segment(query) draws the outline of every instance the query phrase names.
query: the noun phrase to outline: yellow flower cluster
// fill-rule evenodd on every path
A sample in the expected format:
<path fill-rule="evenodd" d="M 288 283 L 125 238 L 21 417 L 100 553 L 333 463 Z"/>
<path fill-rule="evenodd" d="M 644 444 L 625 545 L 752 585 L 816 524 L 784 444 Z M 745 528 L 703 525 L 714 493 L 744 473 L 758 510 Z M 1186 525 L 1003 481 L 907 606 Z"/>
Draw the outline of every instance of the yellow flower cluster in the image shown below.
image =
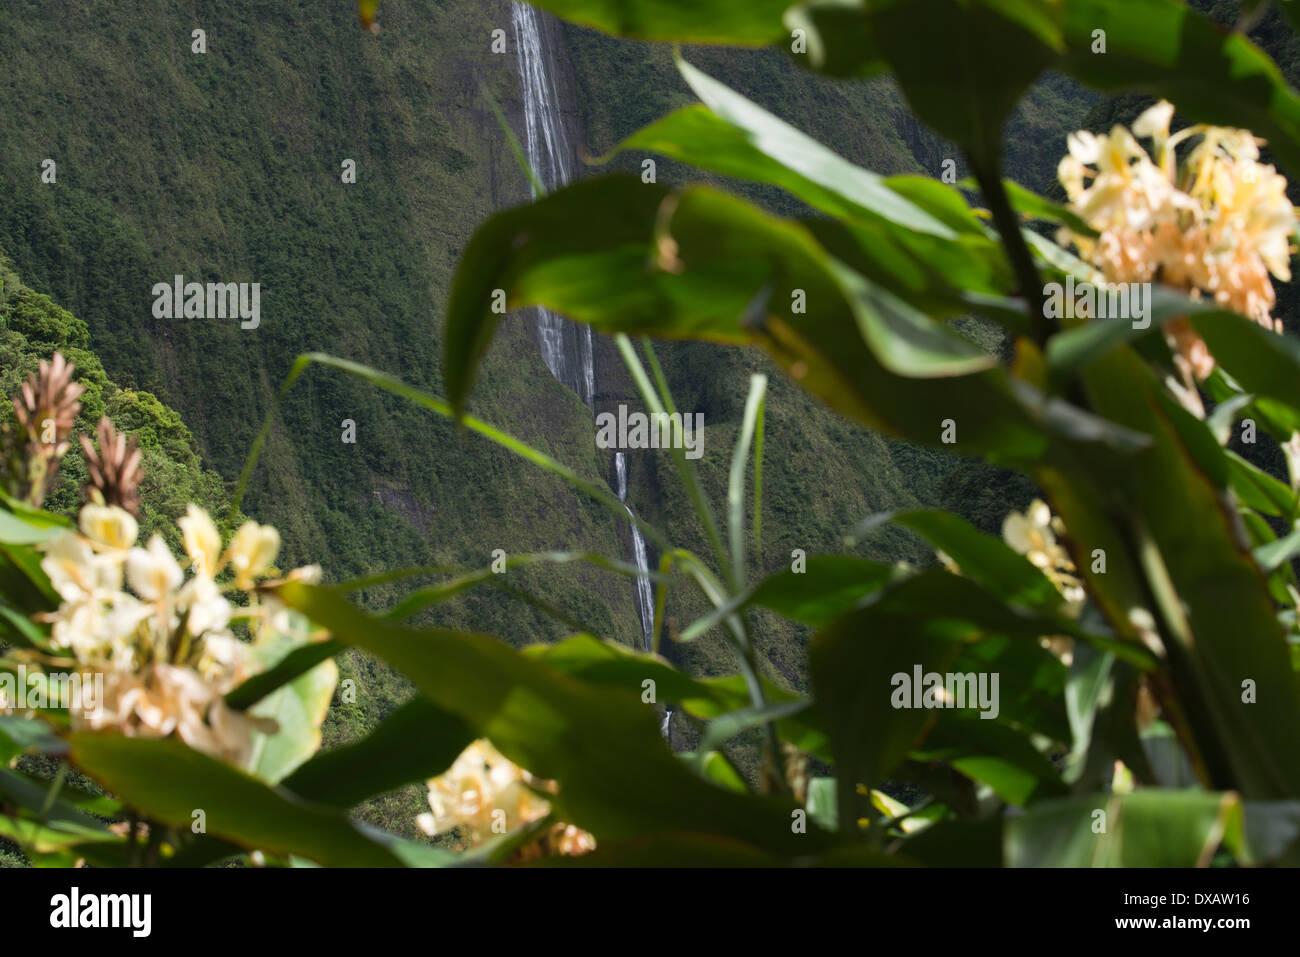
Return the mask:
<path fill-rule="evenodd" d="M 1023 513 L 1013 511 L 1004 520 L 1002 532 L 1005 542 L 1043 572 L 1065 599 L 1065 613 L 1075 618 L 1082 609 L 1086 599 L 1086 594 L 1076 568 L 1066 549 L 1058 541 L 1057 536 L 1066 534 L 1061 518 L 1052 515 L 1049 506 L 1041 500 L 1035 499 Z M 1073 639 L 1067 636 L 1054 636 L 1041 639 L 1042 644 L 1068 666 L 1073 660 Z"/>
<path fill-rule="evenodd" d="M 537 791 L 555 791 L 554 783 L 537 778 L 505 757 L 485 738 L 470 744 L 444 774 L 427 782 L 430 812 L 418 816 L 417 824 L 425 834 L 434 835 L 461 826 L 467 830 L 471 847 L 483 844 L 494 835 L 502 834 L 546 817 L 550 812 L 550 804 Z M 541 841 L 552 854 L 580 855 L 595 848 L 595 838 L 587 832 L 568 824 L 556 823 Z"/>
<path fill-rule="evenodd" d="M 1046 575 L 1066 600 L 1067 607 L 1074 615 L 1082 608 L 1086 595 L 1075 566 L 1067 551 L 1058 541 L 1057 536 L 1066 534 L 1061 518 L 1052 515 L 1050 508 L 1044 501 L 1035 499 L 1024 513 L 1013 511 L 1004 518 L 1002 532 L 1004 540 L 1013 550 L 1023 555 Z"/>
<path fill-rule="evenodd" d="M 229 626 L 237 611 L 266 626 L 283 609 L 251 595 L 248 608 L 236 608 L 226 596 L 232 587 L 219 585 L 215 578 L 228 566 L 233 572 L 234 588 L 246 590 L 272 571 L 280 539 L 276 529 L 245 522 L 223 552 L 218 530 L 206 512 L 192 504 L 178 523 L 193 574 L 188 578 L 160 535 L 153 535 L 145 547 L 137 546 L 138 524 L 130 513 L 119 507 L 88 503 L 79 514 L 79 531 L 66 531 L 44 545 L 42 567 L 62 600 L 59 609 L 49 615 L 52 646 L 68 653 L 80 665 L 104 675 L 103 701 L 72 715 L 76 727 L 115 728 L 125 734 L 153 737 L 179 736 L 188 746 L 236 764 L 244 764 L 251 751 L 253 730 L 274 731 L 274 723 L 227 708 L 222 697 L 251 674 L 250 647 L 236 638 Z M 315 566 L 295 571 L 293 576 L 314 581 L 320 574 Z"/>
<path fill-rule="evenodd" d="M 1170 135 L 1173 105 L 1163 101 L 1140 115 L 1131 131 L 1117 124 L 1109 134 L 1075 133 L 1069 139 L 1069 153 L 1059 164 L 1058 177 L 1066 190 L 1071 208 L 1101 234 L 1096 239 L 1063 230 L 1059 240 L 1075 244 L 1083 258 L 1099 270 L 1106 283 L 1159 282 L 1187 292 L 1193 298 L 1212 297 L 1214 302 L 1280 332 L 1280 325 L 1270 315 L 1276 300 L 1270 275 L 1282 281 L 1290 280 L 1290 238 L 1295 226 L 1295 210 L 1286 196 L 1286 180 L 1272 166 L 1259 163 L 1259 142 L 1248 131 L 1197 124 Z M 1187 370 L 1204 379 L 1215 365 L 1203 342 L 1182 319 L 1169 327 L 1170 338 Z M 1176 149 L 1195 135 L 1202 138 L 1179 164 Z M 1152 153 L 1142 149 L 1134 135 L 1151 140 Z"/>

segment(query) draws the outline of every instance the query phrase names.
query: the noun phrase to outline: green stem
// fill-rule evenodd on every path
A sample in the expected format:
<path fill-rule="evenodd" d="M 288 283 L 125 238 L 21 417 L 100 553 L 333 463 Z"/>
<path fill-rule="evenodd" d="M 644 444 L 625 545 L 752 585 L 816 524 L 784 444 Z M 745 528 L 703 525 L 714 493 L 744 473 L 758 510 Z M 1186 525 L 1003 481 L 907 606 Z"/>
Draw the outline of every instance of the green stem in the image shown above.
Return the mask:
<path fill-rule="evenodd" d="M 1054 330 L 1054 325 L 1045 315 L 1045 293 L 1041 277 L 1034 263 L 1032 254 L 1022 234 L 1019 218 L 1012 208 L 998 170 L 987 168 L 968 154 L 968 159 L 982 194 L 989 208 L 1013 270 L 1019 290 L 1029 310 L 1029 335 L 1041 350 Z"/>

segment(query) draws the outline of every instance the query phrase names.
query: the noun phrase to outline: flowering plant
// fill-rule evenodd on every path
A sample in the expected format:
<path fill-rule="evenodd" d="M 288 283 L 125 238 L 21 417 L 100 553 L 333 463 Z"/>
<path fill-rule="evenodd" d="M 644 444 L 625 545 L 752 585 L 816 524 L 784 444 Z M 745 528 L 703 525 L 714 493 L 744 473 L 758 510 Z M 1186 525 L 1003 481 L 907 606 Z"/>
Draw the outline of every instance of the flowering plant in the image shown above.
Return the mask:
<path fill-rule="evenodd" d="M 1270 315 L 1276 300 L 1272 279 L 1290 281 L 1291 242 L 1297 215 L 1287 195 L 1287 181 L 1273 166 L 1260 163 L 1260 140 L 1243 130 L 1196 124 L 1170 134 L 1174 105 L 1163 100 L 1141 114 L 1130 129 L 1118 124 L 1107 135 L 1080 131 L 1069 137 L 1069 149 L 1057 172 L 1073 210 L 1097 231 L 1097 236 L 1078 235 L 1067 226 L 1060 230 L 1059 241 L 1073 243 L 1106 283 L 1159 282 L 1187 292 L 1194 301 L 1204 298 L 1281 333 L 1281 321 Z M 1214 358 L 1185 318 L 1166 327 L 1184 369 L 1200 381 L 1214 370 Z M 1180 163 L 1177 148 L 1195 142 Z M 1139 145 L 1137 136 L 1152 141 L 1150 154 Z"/>

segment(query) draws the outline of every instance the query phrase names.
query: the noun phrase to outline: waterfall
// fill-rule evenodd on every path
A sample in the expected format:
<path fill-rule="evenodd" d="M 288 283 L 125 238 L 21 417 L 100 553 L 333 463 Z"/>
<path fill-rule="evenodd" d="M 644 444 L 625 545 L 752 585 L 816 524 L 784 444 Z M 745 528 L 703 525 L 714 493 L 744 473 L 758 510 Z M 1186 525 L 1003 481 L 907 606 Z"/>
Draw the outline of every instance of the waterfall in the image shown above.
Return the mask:
<path fill-rule="evenodd" d="M 571 179 L 573 150 L 560 117 L 559 99 L 543 38 L 542 20 L 530 4 L 512 3 L 512 19 L 523 100 L 525 130 L 524 145 L 528 161 L 541 185 L 548 191 L 564 184 Z M 545 363 L 555 377 L 579 395 L 590 408 L 596 395 L 591 328 L 569 322 L 545 308 L 536 310 L 540 344 Z M 619 451 L 616 455 L 618 495 L 630 518 L 634 562 L 637 568 L 636 597 L 645 650 L 651 649 L 654 607 L 645 542 L 626 501 L 627 481 L 625 454 Z"/>
<path fill-rule="evenodd" d="M 638 573 L 636 584 L 636 592 L 638 611 L 641 618 L 645 650 L 650 651 L 652 647 L 653 636 L 654 606 L 653 594 L 649 579 L 648 561 L 645 543 L 639 528 L 633 518 L 633 514 L 626 502 L 627 482 L 625 453 L 620 451 L 615 454 L 618 495 L 629 515 L 633 546 L 634 558 Z"/>
<path fill-rule="evenodd" d="M 544 46 L 540 16 L 529 4 L 516 2 L 512 6 L 512 19 L 523 100 L 525 129 L 524 146 L 528 161 L 538 180 L 548 192 L 571 180 L 573 151 L 560 116 L 558 95 Z M 576 393 L 590 407 L 594 401 L 595 387 L 592 335 L 590 327 L 572 324 L 546 308 L 536 309 L 536 319 L 543 358 L 553 375 Z"/>

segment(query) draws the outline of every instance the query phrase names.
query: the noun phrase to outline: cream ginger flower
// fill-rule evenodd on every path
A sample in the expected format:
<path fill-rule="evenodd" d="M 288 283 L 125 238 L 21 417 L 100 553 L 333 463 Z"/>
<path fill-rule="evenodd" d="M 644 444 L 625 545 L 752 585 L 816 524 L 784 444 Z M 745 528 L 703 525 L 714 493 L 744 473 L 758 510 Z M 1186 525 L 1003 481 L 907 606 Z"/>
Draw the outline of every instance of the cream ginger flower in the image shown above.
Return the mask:
<path fill-rule="evenodd" d="M 1198 125 L 1170 134 L 1174 107 L 1164 100 L 1141 114 L 1131 131 L 1116 125 L 1109 134 L 1094 135 L 1085 131 L 1070 135 L 1067 155 L 1058 166 L 1058 177 L 1065 189 L 1072 209 L 1100 233 L 1099 237 L 1078 236 L 1063 228 L 1057 238 L 1073 244 L 1106 283 L 1157 282 L 1179 289 L 1194 299 L 1208 299 L 1280 333 L 1280 324 L 1270 316 L 1276 301 L 1272 279 L 1290 280 L 1291 241 L 1297 213 L 1286 196 L 1287 181 L 1272 166 L 1259 163 L 1259 141 L 1245 130 Z M 1175 352 L 1185 380 L 1179 394 L 1193 407 L 1194 383 L 1214 370 L 1213 356 L 1184 318 L 1166 325 L 1165 334 Z M 1201 137 L 1180 166 L 1176 149 L 1195 136 Z M 1152 141 L 1150 155 L 1138 144 L 1133 134 Z"/>
<path fill-rule="evenodd" d="M 1058 517 L 1053 516 L 1049 506 L 1041 500 L 1034 500 L 1024 513 L 1012 512 L 1003 520 L 1003 540 L 1014 550 L 1023 555 L 1049 579 L 1065 599 L 1067 612 L 1073 616 L 1078 614 L 1087 598 L 1076 568 L 1068 552 L 1058 541 L 1058 536 L 1065 533 L 1064 525 Z"/>
<path fill-rule="evenodd" d="M 182 570 L 161 536 L 156 533 L 150 540 L 146 549 L 134 548 L 127 554 L 126 567 L 127 582 L 136 594 L 149 601 L 159 601 L 181 585 L 183 578 Z"/>
<path fill-rule="evenodd" d="M 550 812 L 550 803 L 536 791 L 555 791 L 554 783 L 538 779 L 506 758 L 485 738 L 470 744 L 443 775 L 428 781 L 430 813 L 418 815 L 417 824 L 426 834 L 433 835 L 461 826 L 467 829 L 471 846 L 482 844 L 492 837 L 546 817 Z M 544 837 L 549 849 L 557 853 L 583 853 L 595 847 L 595 840 L 590 834 L 570 825 L 558 823 Z"/>
<path fill-rule="evenodd" d="M 42 617 L 51 623 L 51 645 L 71 653 L 81 666 L 103 673 L 105 692 L 101 702 L 72 712 L 73 727 L 110 728 L 127 735 L 158 737 L 176 736 L 195 749 L 242 766 L 253 754 L 254 731 L 274 731 L 276 723 L 227 708 L 223 696 L 251 675 L 251 648 L 228 630 L 235 608 L 212 574 L 223 566 L 216 526 L 204 511 L 192 505 L 179 523 L 194 573 L 188 578 L 162 538 L 155 534 L 144 548 L 133 546 L 137 525 L 123 509 L 90 504 L 79 515 L 80 534 L 69 530 L 44 543 L 42 565 L 62 602 L 58 610 Z M 230 548 L 240 580 L 249 582 L 270 567 L 280 544 L 275 529 L 247 523 Z M 291 571 L 290 578 L 319 579 L 318 567 Z"/>
<path fill-rule="evenodd" d="M 281 544 L 279 533 L 275 528 L 247 521 L 238 529 L 227 550 L 223 563 L 228 562 L 234 570 L 238 587 L 242 589 L 252 588 L 256 578 L 265 574 L 271 570 Z"/>
<path fill-rule="evenodd" d="M 221 540 L 219 531 L 207 512 L 190 503 L 185 516 L 177 520 L 177 525 L 181 529 L 184 548 L 196 571 L 207 576 L 215 576 L 220 572 Z"/>
<path fill-rule="evenodd" d="M 83 507 L 79 516 L 79 526 L 82 533 L 92 546 L 104 551 L 115 552 L 128 550 L 135 544 L 138 533 L 138 524 L 135 518 L 126 510 L 116 506 L 103 506 L 91 503 Z"/>
<path fill-rule="evenodd" d="M 117 590 L 121 583 L 121 567 L 119 563 L 96 556 L 89 541 L 72 532 L 64 532 L 46 544 L 41 565 L 55 590 L 65 602 L 76 603 L 102 597 Z"/>

